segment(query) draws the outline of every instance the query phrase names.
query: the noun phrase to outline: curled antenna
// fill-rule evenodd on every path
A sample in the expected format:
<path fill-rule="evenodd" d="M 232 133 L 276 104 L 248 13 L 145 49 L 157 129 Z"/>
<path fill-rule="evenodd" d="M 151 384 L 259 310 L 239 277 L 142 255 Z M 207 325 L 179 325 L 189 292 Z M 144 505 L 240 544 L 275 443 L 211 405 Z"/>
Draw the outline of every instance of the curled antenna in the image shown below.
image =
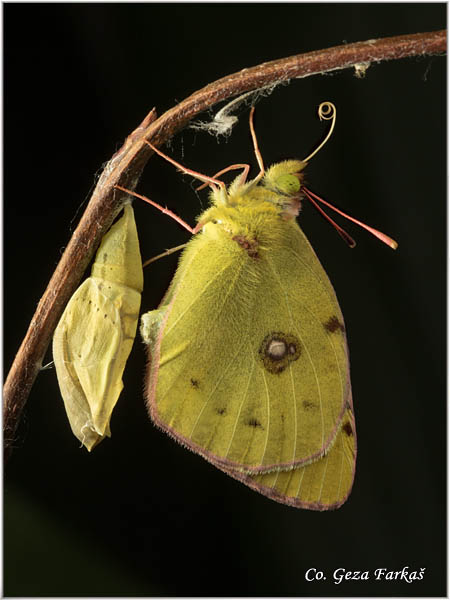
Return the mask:
<path fill-rule="evenodd" d="M 325 145 L 333 132 L 336 120 L 336 107 L 332 102 L 327 101 L 320 103 L 318 110 L 319 120 L 332 120 L 331 126 L 325 139 L 321 143 L 307 158 L 303 159 L 303 162 L 306 163 Z"/>

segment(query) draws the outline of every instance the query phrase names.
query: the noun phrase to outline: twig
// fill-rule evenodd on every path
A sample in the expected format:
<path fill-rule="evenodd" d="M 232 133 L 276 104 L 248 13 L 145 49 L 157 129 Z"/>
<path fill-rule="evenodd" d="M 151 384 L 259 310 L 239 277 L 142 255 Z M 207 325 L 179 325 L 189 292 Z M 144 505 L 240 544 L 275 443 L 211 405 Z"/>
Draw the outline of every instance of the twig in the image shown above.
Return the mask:
<path fill-rule="evenodd" d="M 369 63 L 415 56 L 444 53 L 446 49 L 446 30 L 435 32 L 399 36 L 344 45 L 264 63 L 220 79 L 196 92 L 157 119 L 154 108 L 138 128 L 128 137 L 123 146 L 107 164 L 98 182 L 91 199 L 42 297 L 8 375 L 4 388 L 4 433 L 5 459 L 9 456 L 21 414 L 35 379 L 42 367 L 42 361 L 57 323 L 66 304 L 76 288 L 101 239 L 122 207 L 125 196 L 113 188 L 116 183 L 131 189 L 135 188 L 144 167 L 152 152 L 144 140 L 150 141 L 157 146 L 164 144 L 193 118 L 217 103 L 248 91 L 284 81 L 356 66 L 360 63 Z"/>

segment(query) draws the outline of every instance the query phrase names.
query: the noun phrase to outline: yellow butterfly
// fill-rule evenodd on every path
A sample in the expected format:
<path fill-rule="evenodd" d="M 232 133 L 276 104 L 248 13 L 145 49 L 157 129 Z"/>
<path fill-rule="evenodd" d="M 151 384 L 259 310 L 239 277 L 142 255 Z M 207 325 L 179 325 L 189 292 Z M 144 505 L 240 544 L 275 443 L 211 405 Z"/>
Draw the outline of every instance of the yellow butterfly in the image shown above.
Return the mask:
<path fill-rule="evenodd" d="M 142 316 L 141 332 L 149 350 L 149 368 L 146 391 L 150 416 L 157 426 L 228 474 L 274 500 L 297 507 L 319 510 L 337 508 L 347 499 L 355 477 L 356 438 L 344 321 L 332 286 L 315 253 L 296 221 L 302 196 L 318 198 L 303 187 L 303 170 L 312 155 L 303 161 L 291 160 L 276 164 L 265 171 L 254 133 L 252 109 L 250 124 L 260 174 L 247 183 L 248 165 L 233 165 L 211 178 L 185 169 L 152 147 L 157 152 L 181 169 L 211 186 L 211 207 L 200 216 L 192 238 L 183 252 L 177 271 L 160 307 Z M 243 172 L 227 187 L 217 177 L 227 171 L 242 166 Z M 327 110 L 336 115 L 332 103 L 322 103 L 322 115 Z"/>
<path fill-rule="evenodd" d="M 124 206 L 124 215 L 110 229 L 103 238 L 98 250 L 91 275 L 76 291 L 70 299 L 55 331 L 53 339 L 53 355 L 60 389 L 73 433 L 89 451 L 110 434 L 110 416 L 123 387 L 122 376 L 135 336 L 139 312 L 143 279 L 142 265 L 135 221 L 131 203 Z"/>

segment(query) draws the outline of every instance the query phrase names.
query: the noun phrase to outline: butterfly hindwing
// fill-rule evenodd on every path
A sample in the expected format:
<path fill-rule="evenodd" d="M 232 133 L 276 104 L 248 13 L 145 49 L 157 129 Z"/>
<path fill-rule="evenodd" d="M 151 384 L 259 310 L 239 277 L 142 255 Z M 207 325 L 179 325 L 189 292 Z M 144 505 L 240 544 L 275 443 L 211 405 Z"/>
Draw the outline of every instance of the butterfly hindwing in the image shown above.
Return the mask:
<path fill-rule="evenodd" d="M 296 467 L 288 470 L 281 470 L 253 475 L 249 475 L 235 470 L 223 469 L 227 474 L 266 496 L 281 503 L 297 507 L 320 511 L 338 508 L 345 502 L 351 491 L 354 479 L 356 459 L 356 433 L 352 406 L 348 405 L 338 433 L 327 454 L 321 458 L 305 466 Z"/>

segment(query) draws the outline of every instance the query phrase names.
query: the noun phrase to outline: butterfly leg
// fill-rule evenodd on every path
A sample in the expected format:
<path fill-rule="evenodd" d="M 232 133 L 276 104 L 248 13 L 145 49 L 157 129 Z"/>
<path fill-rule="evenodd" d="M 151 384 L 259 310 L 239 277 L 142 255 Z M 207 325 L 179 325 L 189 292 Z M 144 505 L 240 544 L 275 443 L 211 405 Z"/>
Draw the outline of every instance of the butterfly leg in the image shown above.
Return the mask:
<path fill-rule="evenodd" d="M 200 229 L 198 225 L 193 228 L 177 215 L 170 210 L 161 206 L 147 197 L 130 190 L 119 185 L 115 185 L 114 188 L 124 192 L 140 199 L 150 204 L 159 210 L 164 214 L 166 214 L 172 218 L 186 229 L 193 234 L 197 233 Z"/>
<path fill-rule="evenodd" d="M 235 164 L 229 166 L 214 174 L 213 178 L 215 179 L 220 176 L 229 171 L 238 169 L 242 168 L 243 170 L 241 177 L 241 184 L 245 184 L 250 168 L 250 164 Z M 204 183 L 195 190 L 199 191 L 208 185 L 207 183 Z"/>
<path fill-rule="evenodd" d="M 165 154 L 150 143 L 151 142 L 146 141 L 144 142 L 156 153 L 167 161 L 172 164 L 182 172 L 195 178 L 209 185 L 214 189 L 219 188 L 225 189 L 225 184 L 221 181 L 212 177 L 207 176 L 185 167 L 176 161 Z"/>
<path fill-rule="evenodd" d="M 255 108 L 253 105 L 250 111 L 249 122 L 250 130 L 254 148 L 255 155 L 260 169 L 260 173 L 257 176 L 254 181 L 257 181 L 263 177 L 265 173 L 265 170 L 263 161 L 262 156 L 259 149 L 256 135 L 254 127 L 254 116 Z"/>
<path fill-rule="evenodd" d="M 260 171 L 254 181 L 257 181 L 263 177 L 265 173 L 265 169 L 261 153 L 260 152 L 254 127 L 254 113 L 255 109 L 253 106 L 250 111 L 249 122 L 251 135 L 255 154 L 258 164 Z M 243 168 L 243 172 L 241 176 L 241 181 L 243 185 L 247 178 L 250 167 L 248 164 L 235 164 L 225 168 L 214 175 L 214 179 L 227 172 L 236 169 Z M 198 191 L 204 188 L 209 183 L 204 183 L 196 190 Z"/>
<path fill-rule="evenodd" d="M 162 253 L 151 258 L 145 261 L 142 265 L 143 269 L 144 268 L 148 265 L 162 258 L 180 250 L 186 247 L 187 243 L 168 249 Z"/>

